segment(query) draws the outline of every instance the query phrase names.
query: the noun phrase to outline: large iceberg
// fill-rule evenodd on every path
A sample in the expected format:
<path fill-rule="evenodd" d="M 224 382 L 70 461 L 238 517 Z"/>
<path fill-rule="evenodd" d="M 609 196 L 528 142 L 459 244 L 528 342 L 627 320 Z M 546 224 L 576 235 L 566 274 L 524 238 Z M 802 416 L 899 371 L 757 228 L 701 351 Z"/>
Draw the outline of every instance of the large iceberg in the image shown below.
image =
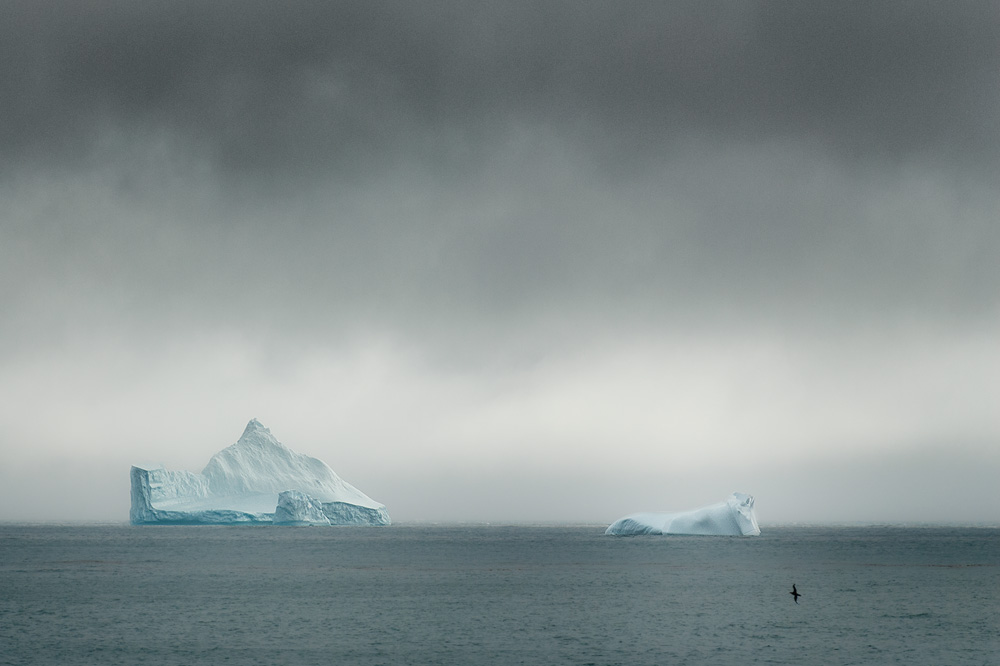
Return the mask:
<path fill-rule="evenodd" d="M 343 480 L 325 463 L 318 459 L 294 452 L 283 445 L 257 419 L 252 419 L 237 442 L 215 454 L 200 474 L 186 471 L 170 471 L 158 466 L 133 466 L 130 471 L 131 485 L 130 521 L 134 524 L 220 524 L 251 523 L 305 525 L 387 525 L 391 522 L 385 507 Z"/>
<path fill-rule="evenodd" d="M 607 528 L 606 534 L 619 536 L 652 534 L 758 536 L 760 532 L 754 510 L 754 498 L 747 494 L 735 492 L 723 502 L 691 511 L 675 513 L 637 513 L 622 518 L 616 521 Z"/>

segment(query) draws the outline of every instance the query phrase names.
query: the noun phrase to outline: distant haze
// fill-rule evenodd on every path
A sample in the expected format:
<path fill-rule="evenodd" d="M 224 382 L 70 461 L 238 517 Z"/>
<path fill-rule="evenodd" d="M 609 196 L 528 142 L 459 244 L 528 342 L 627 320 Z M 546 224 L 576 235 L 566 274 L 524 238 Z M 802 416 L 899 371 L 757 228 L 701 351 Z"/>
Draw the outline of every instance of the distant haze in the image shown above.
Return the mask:
<path fill-rule="evenodd" d="M 995 3 L 870 2 L 241 2 L 10 2 L 0 31 L 0 520 L 128 520 L 128 466 L 153 462 L 197 472 L 256 416 L 289 448 L 324 460 L 343 478 L 386 506 L 395 521 L 611 521 L 629 512 L 695 508 L 739 490 L 756 496 L 759 521 L 911 521 L 1000 523 L 995 481 L 1000 475 L 1000 10 Z"/>

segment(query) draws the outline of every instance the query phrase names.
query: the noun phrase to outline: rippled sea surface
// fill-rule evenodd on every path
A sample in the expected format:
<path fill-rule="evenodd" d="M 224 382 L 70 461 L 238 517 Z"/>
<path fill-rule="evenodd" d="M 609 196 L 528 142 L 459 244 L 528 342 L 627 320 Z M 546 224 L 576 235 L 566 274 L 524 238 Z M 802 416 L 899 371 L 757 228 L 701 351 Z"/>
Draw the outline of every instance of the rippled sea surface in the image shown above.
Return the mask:
<path fill-rule="evenodd" d="M 0 525 L 0 664 L 355 664 L 625 664 L 1000 664 L 1000 530 L 986 528 L 764 527 L 761 537 L 606 537 L 602 527 L 408 526 L 377 528 L 51 526 Z M 802 596 L 796 606 L 789 592 L 794 582 Z"/>

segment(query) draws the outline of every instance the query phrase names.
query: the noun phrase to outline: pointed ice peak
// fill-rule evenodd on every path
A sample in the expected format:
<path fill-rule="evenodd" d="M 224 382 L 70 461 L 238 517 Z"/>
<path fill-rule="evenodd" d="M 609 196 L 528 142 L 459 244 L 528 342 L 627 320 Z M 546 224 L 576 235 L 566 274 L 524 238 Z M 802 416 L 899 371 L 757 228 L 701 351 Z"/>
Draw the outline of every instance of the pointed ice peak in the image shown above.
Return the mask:
<path fill-rule="evenodd" d="M 232 446 L 238 448 L 243 448 L 248 446 L 265 447 L 269 445 L 281 449 L 287 448 L 277 440 L 268 428 L 255 418 L 252 418 L 248 423 L 243 433 L 237 442 Z"/>
<path fill-rule="evenodd" d="M 382 506 L 343 480 L 325 463 L 318 459 L 293 451 L 277 440 L 268 428 L 255 419 L 251 419 L 239 441 L 214 455 L 201 473 L 208 479 L 210 492 L 220 496 L 241 495 L 251 493 L 278 493 L 291 489 L 298 490 L 322 502 L 340 501 L 371 508 Z"/>
<path fill-rule="evenodd" d="M 252 418 L 248 423 L 241 438 L 246 436 L 255 432 L 262 432 L 270 434 L 270 430 L 266 427 L 258 420 L 256 418 Z"/>

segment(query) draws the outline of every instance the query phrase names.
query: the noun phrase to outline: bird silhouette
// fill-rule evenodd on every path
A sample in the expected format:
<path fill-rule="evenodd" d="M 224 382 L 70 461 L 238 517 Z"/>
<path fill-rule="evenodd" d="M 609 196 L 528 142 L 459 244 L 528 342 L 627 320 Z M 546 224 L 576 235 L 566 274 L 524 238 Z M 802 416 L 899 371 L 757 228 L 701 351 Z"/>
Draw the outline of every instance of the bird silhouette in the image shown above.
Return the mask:
<path fill-rule="evenodd" d="M 798 597 L 803 595 L 797 592 L 796 586 L 797 585 L 793 584 L 793 588 L 791 592 L 790 593 L 793 597 L 794 600 L 797 605 L 798 602 Z"/>

